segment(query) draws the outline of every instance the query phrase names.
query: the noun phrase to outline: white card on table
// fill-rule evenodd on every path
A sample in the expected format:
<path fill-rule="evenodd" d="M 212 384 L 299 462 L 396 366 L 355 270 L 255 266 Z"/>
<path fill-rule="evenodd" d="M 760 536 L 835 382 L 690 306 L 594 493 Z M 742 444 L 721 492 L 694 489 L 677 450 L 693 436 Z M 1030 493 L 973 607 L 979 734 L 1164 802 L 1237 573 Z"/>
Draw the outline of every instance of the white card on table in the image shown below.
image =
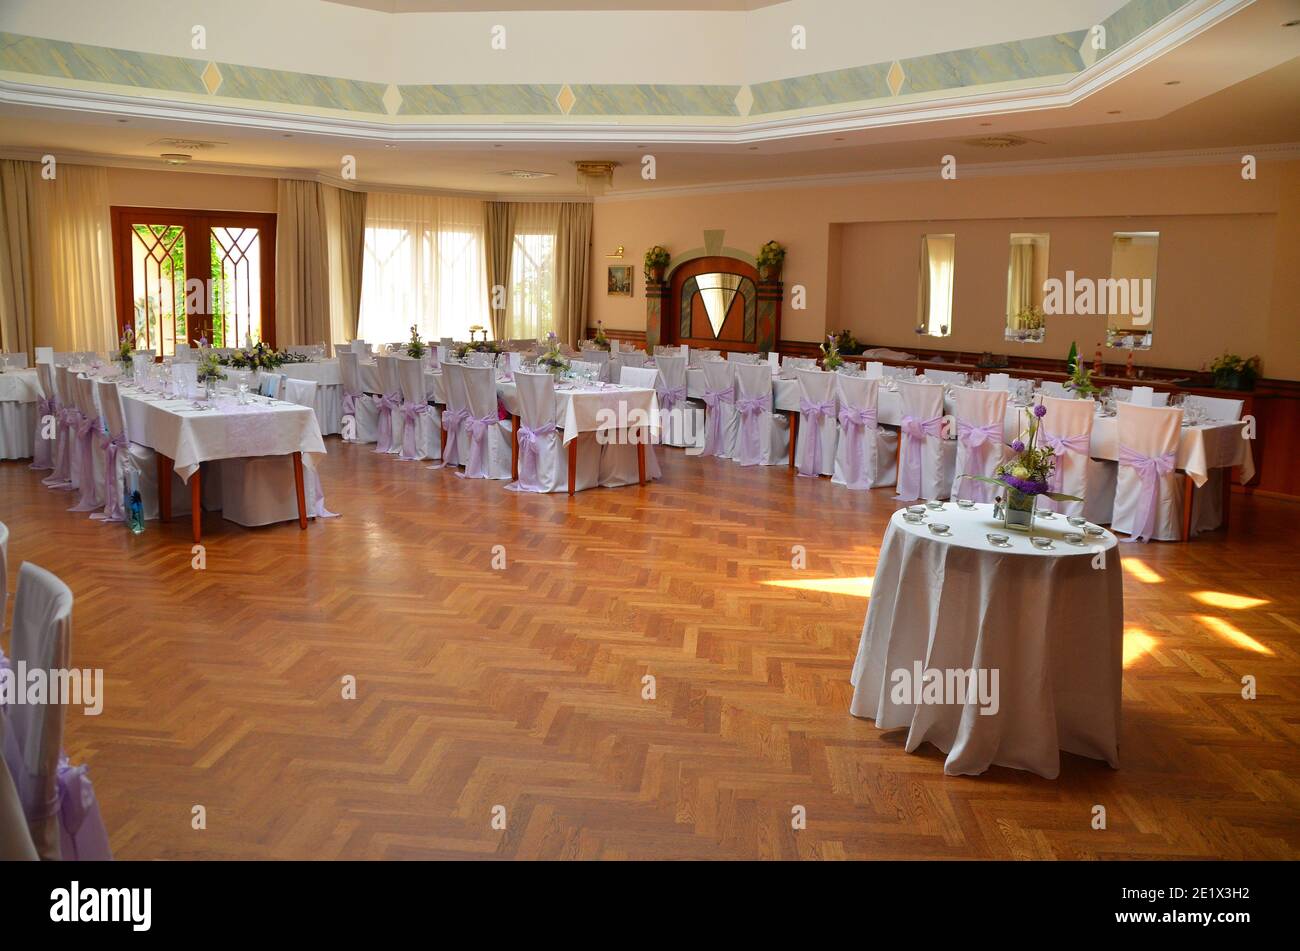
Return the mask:
<path fill-rule="evenodd" d="M 1149 407 L 1154 406 L 1154 390 L 1152 387 L 1140 386 L 1134 386 L 1132 390 L 1131 405 Z"/>
<path fill-rule="evenodd" d="M 37 363 L 42 363 L 53 364 L 54 360 L 54 347 L 35 347 L 35 358 Z"/>
<path fill-rule="evenodd" d="M 688 358 L 689 363 L 689 345 L 682 344 L 684 345 L 680 345 L 680 355 Z"/>
<path fill-rule="evenodd" d="M 620 352 L 619 343 L 618 339 L 610 339 L 610 354 L 617 354 Z"/>
<path fill-rule="evenodd" d="M 879 362 L 865 362 L 865 375 L 867 379 L 881 379 L 883 376 L 883 364 Z"/>
<path fill-rule="evenodd" d="M 509 351 L 507 355 L 509 368 L 512 373 L 520 368 L 522 361 L 523 354 L 518 351 Z"/>
<path fill-rule="evenodd" d="M 769 352 L 768 359 L 769 366 L 774 370 L 779 370 L 780 360 L 780 354 L 776 352 Z"/>
<path fill-rule="evenodd" d="M 1008 391 L 1010 388 L 1010 379 L 1009 374 L 1001 373 L 991 373 L 986 375 L 987 389 L 999 391 Z"/>

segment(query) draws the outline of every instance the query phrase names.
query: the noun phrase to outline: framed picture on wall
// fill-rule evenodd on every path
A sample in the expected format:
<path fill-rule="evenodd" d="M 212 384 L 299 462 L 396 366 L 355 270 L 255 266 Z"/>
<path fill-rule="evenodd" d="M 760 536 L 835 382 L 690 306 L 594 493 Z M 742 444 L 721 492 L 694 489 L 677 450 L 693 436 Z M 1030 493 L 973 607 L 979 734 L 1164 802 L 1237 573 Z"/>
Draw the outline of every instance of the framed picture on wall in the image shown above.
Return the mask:
<path fill-rule="evenodd" d="M 607 292 L 608 296 L 618 296 L 631 297 L 633 292 L 633 265 L 608 265 Z"/>

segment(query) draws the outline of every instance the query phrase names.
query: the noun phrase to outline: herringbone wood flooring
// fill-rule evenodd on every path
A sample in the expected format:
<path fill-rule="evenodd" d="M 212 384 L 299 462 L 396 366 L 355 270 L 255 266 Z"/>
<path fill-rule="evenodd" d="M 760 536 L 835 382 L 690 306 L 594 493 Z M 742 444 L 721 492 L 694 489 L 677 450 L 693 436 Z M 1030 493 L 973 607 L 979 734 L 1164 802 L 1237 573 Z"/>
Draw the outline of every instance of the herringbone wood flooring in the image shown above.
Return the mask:
<path fill-rule="evenodd" d="M 938 751 L 903 752 L 901 734 L 849 716 L 849 673 L 868 602 L 861 594 L 764 584 L 870 577 L 893 490 L 855 493 L 778 468 L 750 469 L 662 450 L 665 480 L 653 486 L 535 498 L 331 441 L 322 474 L 335 521 L 248 531 L 208 515 L 206 570 L 192 569 L 188 519 L 134 536 L 65 511 L 69 496 L 49 491 L 20 463 L 0 463 L 0 517 L 10 525 L 12 572 L 24 558 L 58 572 L 76 593 L 74 664 L 106 669 L 106 708 L 98 719 L 70 714 L 65 745 L 74 760 L 88 763 L 119 858 L 1183 858 L 1293 858 L 1300 854 L 1300 660 L 1300 573 L 1295 552 L 1300 506 L 1236 497 L 1232 531 L 1180 545 L 1127 546 L 1126 597 L 1130 660 L 1125 674 L 1122 769 L 1066 755 L 1057 782 L 998 767 L 978 778 L 944 777 Z M 1258 700 L 1240 699 L 1242 675 L 1258 678 Z M 1092 805 L 1107 806 L 1108 830 L 1091 829 Z M 191 830 L 193 805 L 207 808 L 207 830 Z M 357 677 L 357 700 L 342 699 L 343 676 Z M 806 547 L 807 568 L 791 568 L 793 545 Z M 806 808 L 806 829 L 791 829 L 792 806 Z M 645 674 L 656 677 L 656 699 L 641 699 Z M 506 829 L 492 828 L 495 805 L 506 807 Z M 494 545 L 504 546 L 505 570 L 492 569 Z M 1227 605 L 1222 593 L 1259 601 Z"/>

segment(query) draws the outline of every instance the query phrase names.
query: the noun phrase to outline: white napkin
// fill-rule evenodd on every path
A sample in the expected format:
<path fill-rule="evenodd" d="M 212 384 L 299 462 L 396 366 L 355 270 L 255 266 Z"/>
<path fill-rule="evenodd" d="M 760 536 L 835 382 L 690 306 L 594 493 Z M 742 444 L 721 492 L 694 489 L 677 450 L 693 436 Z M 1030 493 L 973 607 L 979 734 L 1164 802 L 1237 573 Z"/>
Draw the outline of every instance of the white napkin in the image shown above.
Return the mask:
<path fill-rule="evenodd" d="M 1145 386 L 1136 386 L 1132 387 L 1131 405 L 1149 407 L 1154 406 L 1154 388 Z"/>
<path fill-rule="evenodd" d="M 35 347 L 35 358 L 37 363 L 41 363 L 54 364 L 54 347 Z"/>
<path fill-rule="evenodd" d="M 883 371 L 884 365 L 879 362 L 872 362 L 870 361 L 865 363 L 865 375 L 867 379 L 881 379 L 883 376 Z"/>
<path fill-rule="evenodd" d="M 619 341 L 616 339 L 610 339 L 610 351 L 611 355 L 618 354 L 619 352 Z"/>
<path fill-rule="evenodd" d="M 690 349 L 688 345 L 682 344 L 684 345 L 680 345 L 680 355 L 688 358 L 688 364 L 689 362 L 689 349 Z"/>
<path fill-rule="evenodd" d="M 987 388 L 991 390 L 1006 391 L 1010 390 L 1010 378 L 1009 374 L 1003 373 L 991 373 L 986 375 Z"/>
<path fill-rule="evenodd" d="M 780 357 L 779 353 L 773 352 L 769 352 L 768 357 L 768 361 L 769 365 L 774 372 L 779 372 L 779 365 Z"/>

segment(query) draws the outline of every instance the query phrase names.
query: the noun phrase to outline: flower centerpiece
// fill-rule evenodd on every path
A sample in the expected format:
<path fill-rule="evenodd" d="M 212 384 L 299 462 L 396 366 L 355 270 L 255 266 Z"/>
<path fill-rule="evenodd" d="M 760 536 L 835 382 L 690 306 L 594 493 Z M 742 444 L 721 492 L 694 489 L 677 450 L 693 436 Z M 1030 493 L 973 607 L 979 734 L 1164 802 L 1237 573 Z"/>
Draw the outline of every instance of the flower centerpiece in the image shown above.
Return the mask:
<path fill-rule="evenodd" d="M 841 354 L 857 354 L 861 352 L 863 348 L 849 329 L 844 329 L 839 331 L 834 335 L 837 348 Z"/>
<path fill-rule="evenodd" d="M 1024 342 L 1041 342 L 1045 337 L 1045 315 L 1041 307 L 1035 303 L 1021 308 L 1013 317 L 1014 329 L 1009 328 L 1005 334 L 1006 338 Z"/>
<path fill-rule="evenodd" d="M 210 348 L 204 347 L 197 365 L 196 374 L 197 381 L 204 385 L 205 397 L 210 400 L 215 397 L 217 383 L 227 378 L 217 355 Z"/>
<path fill-rule="evenodd" d="M 118 361 L 123 364 L 125 373 L 130 371 L 136 342 L 135 333 L 132 327 L 127 327 L 120 336 L 117 357 Z"/>
<path fill-rule="evenodd" d="M 1214 378 L 1214 386 L 1220 389 L 1243 390 L 1251 390 L 1261 371 L 1261 361 L 1258 355 L 1247 358 L 1243 358 L 1235 354 L 1226 352 L 1211 363 L 1210 368 Z"/>
<path fill-rule="evenodd" d="M 844 358 L 839 354 L 838 339 L 837 334 L 830 334 L 826 343 L 820 344 L 823 368 L 827 371 L 834 371 L 844 364 Z"/>
<path fill-rule="evenodd" d="M 547 372 L 557 375 L 568 370 L 570 365 L 561 352 L 559 338 L 553 331 L 547 334 L 546 339 L 547 348 L 538 359 L 538 365 L 544 368 Z"/>
<path fill-rule="evenodd" d="M 1092 382 L 1093 370 L 1086 367 L 1079 358 L 1076 344 L 1072 342 L 1070 351 L 1067 361 L 1067 368 L 1071 376 L 1063 385 L 1064 389 L 1073 392 L 1077 399 L 1088 399 L 1099 393 L 1101 389 Z"/>
<path fill-rule="evenodd" d="M 1047 408 L 1040 404 L 1025 410 L 1027 421 L 1026 431 L 1009 445 L 1015 456 L 996 467 L 994 477 L 965 474 L 961 477 L 981 481 L 998 486 L 1005 490 L 1005 498 L 999 498 L 995 507 L 995 517 L 1000 507 L 1004 524 L 1007 529 L 1032 532 L 1038 496 L 1044 496 L 1059 502 L 1082 501 L 1079 497 L 1048 490 L 1056 462 L 1054 450 L 1049 446 L 1038 446 L 1042 419 L 1047 413 Z"/>
<path fill-rule="evenodd" d="M 422 340 L 418 329 L 418 325 L 412 325 L 410 328 L 411 335 L 406 347 L 406 352 L 409 357 L 416 359 L 421 359 L 427 351 L 427 347 Z"/>
<path fill-rule="evenodd" d="M 259 341 L 243 349 L 232 352 L 228 357 L 218 358 L 219 362 L 235 368 L 255 370 L 275 370 L 287 361 L 285 355 Z"/>
<path fill-rule="evenodd" d="M 644 274 L 646 279 L 662 283 L 667 266 L 671 259 L 670 253 L 663 246 L 655 245 L 646 252 L 644 258 Z"/>
<path fill-rule="evenodd" d="M 596 332 L 593 338 L 593 342 L 596 348 L 602 350 L 607 351 L 611 351 L 611 344 L 609 339 L 605 334 L 603 328 L 603 322 L 598 319 Z"/>
<path fill-rule="evenodd" d="M 786 251 L 777 241 L 771 240 L 761 246 L 756 259 L 756 263 L 762 280 L 774 281 L 780 278 Z"/>

